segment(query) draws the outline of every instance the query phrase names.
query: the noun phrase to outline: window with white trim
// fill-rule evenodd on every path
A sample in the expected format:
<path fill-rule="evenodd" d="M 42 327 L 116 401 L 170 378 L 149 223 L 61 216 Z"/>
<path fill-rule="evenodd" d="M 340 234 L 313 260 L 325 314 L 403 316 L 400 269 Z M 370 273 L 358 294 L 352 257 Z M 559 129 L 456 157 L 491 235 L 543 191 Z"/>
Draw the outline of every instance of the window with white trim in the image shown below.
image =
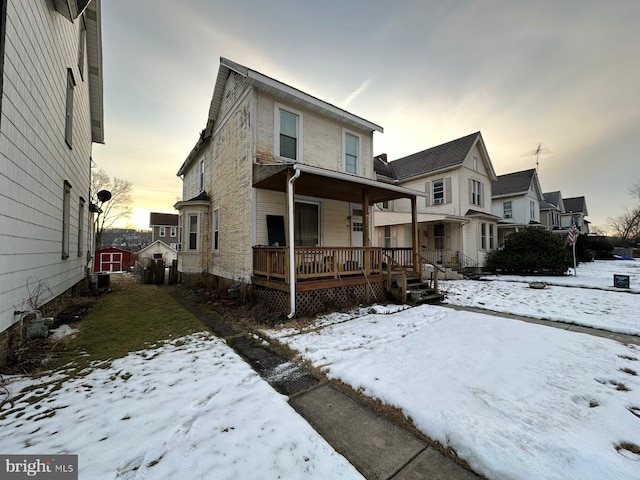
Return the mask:
<path fill-rule="evenodd" d="M 174 239 L 177 235 L 177 227 L 170 227 L 170 237 L 174 237 Z"/>
<path fill-rule="evenodd" d="M 164 226 L 160 226 L 159 229 L 159 236 L 161 237 L 165 237 L 166 232 L 166 228 Z"/>
<path fill-rule="evenodd" d="M 530 216 L 531 220 L 536 220 L 536 214 L 535 201 L 530 201 Z"/>
<path fill-rule="evenodd" d="M 343 165 L 345 173 L 356 174 L 360 174 L 360 137 L 354 134 L 344 131 L 343 132 Z"/>
<path fill-rule="evenodd" d="M 445 202 L 445 194 L 444 179 L 440 179 L 432 181 L 433 199 L 433 205 L 442 204 Z"/>
<path fill-rule="evenodd" d="M 487 242 L 487 224 L 483 222 L 482 224 L 481 222 L 481 248 L 482 250 L 486 250 Z"/>
<path fill-rule="evenodd" d="M 507 201 L 503 202 L 503 218 L 512 218 L 513 213 L 512 210 L 512 202 L 510 201 Z"/>
<path fill-rule="evenodd" d="M 188 214 L 188 223 L 187 227 L 188 231 L 188 251 L 198 251 L 198 242 L 199 220 L 199 216 L 196 214 Z"/>
<path fill-rule="evenodd" d="M 280 157 L 284 159 L 296 161 L 302 161 L 302 145 L 303 117 L 301 112 L 283 105 L 276 103 L 274 113 L 274 153 L 276 157 Z"/>
<path fill-rule="evenodd" d="M 213 239 L 213 243 L 212 247 L 214 252 L 219 252 L 219 227 L 220 215 L 219 217 L 220 209 L 216 208 L 213 212 L 213 222 L 212 220 L 213 228 L 213 233 L 212 237 Z"/>
<path fill-rule="evenodd" d="M 471 179 L 471 205 L 481 206 L 483 205 L 482 196 L 482 184 L 479 180 Z"/>

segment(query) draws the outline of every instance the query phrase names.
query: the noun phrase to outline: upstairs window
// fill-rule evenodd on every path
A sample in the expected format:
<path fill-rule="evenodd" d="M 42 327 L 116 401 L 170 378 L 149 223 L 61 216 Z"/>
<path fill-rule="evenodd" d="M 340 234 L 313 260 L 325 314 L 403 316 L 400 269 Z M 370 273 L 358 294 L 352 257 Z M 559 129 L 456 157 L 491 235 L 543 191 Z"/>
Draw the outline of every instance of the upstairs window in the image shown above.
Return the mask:
<path fill-rule="evenodd" d="M 302 127 L 302 114 L 292 109 L 276 104 L 275 109 L 274 124 L 275 128 L 274 135 L 274 150 L 275 156 L 295 161 L 302 161 L 301 137 Z"/>
<path fill-rule="evenodd" d="M 159 236 L 161 237 L 165 237 L 166 231 L 165 227 L 164 226 L 160 226 L 162 227 L 159 227 Z"/>
<path fill-rule="evenodd" d="M 536 220 L 536 212 L 535 203 L 534 201 L 530 201 L 530 216 L 531 220 Z"/>
<path fill-rule="evenodd" d="M 199 189 L 201 192 L 204 191 L 204 174 L 205 170 L 204 159 L 200 159 L 199 170 Z"/>
<path fill-rule="evenodd" d="M 360 156 L 360 138 L 357 136 L 350 133 L 344 132 L 344 136 L 343 140 L 344 144 L 344 172 L 352 174 L 359 174 L 360 166 L 359 158 Z"/>
<path fill-rule="evenodd" d="M 477 206 L 483 206 L 483 184 L 479 181 L 471 178 L 470 183 L 470 204 Z"/>
<path fill-rule="evenodd" d="M 70 149 L 72 146 L 73 120 L 74 98 L 74 89 L 76 84 L 74 79 L 73 74 L 71 69 L 67 69 L 67 88 L 66 105 L 65 128 L 65 140 Z"/>
<path fill-rule="evenodd" d="M 512 202 L 510 201 L 505 201 L 507 202 L 503 202 L 503 218 L 512 218 L 513 213 L 512 212 Z"/>
<path fill-rule="evenodd" d="M 171 227 L 170 230 L 170 237 L 175 238 L 177 235 L 177 227 Z"/>
<path fill-rule="evenodd" d="M 444 179 L 440 179 L 433 181 L 433 205 L 439 204 L 443 204 L 445 199 L 444 194 Z"/>

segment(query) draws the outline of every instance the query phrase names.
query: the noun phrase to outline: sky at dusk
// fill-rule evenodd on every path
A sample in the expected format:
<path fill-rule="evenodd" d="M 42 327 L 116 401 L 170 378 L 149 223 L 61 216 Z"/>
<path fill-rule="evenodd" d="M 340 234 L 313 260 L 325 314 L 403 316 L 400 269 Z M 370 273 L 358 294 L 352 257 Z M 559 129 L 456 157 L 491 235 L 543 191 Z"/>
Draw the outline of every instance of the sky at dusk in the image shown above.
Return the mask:
<path fill-rule="evenodd" d="M 618 216 L 637 202 L 627 190 L 640 179 L 640 35 L 637 31 L 640 7 L 638 0 L 572 0 L 524 2 L 501 0 L 475 1 L 334 1 L 102 0 L 102 22 L 105 118 L 105 145 L 94 145 L 93 162 L 112 176 L 132 181 L 134 214 L 128 223 L 148 229 L 149 211 L 175 213 L 173 205 L 181 195 L 181 181 L 176 174 L 205 125 L 221 55 L 383 126 L 384 134 L 374 133 L 374 154 L 387 153 L 390 161 L 481 130 L 496 173 L 500 175 L 536 167 L 536 157 L 530 154 L 540 142 L 545 152 L 540 158 L 539 175 L 543 192 L 560 190 L 564 197 L 585 196 L 591 225 L 604 227 L 609 217 Z"/>

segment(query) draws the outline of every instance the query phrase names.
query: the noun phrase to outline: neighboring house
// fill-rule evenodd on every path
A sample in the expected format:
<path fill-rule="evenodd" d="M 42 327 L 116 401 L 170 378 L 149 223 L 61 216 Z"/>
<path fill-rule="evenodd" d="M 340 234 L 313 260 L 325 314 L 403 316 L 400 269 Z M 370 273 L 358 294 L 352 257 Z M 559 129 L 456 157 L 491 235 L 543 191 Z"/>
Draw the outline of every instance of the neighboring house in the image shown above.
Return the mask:
<path fill-rule="evenodd" d="M 160 240 L 156 240 L 156 241 L 142 249 L 137 254 L 137 260 L 144 265 L 150 264 L 152 260 L 163 260 L 165 265 L 170 265 L 173 261 L 177 259 L 177 251 Z"/>
<path fill-rule="evenodd" d="M 373 166 L 373 132 L 382 132 L 382 127 L 261 73 L 221 57 L 206 126 L 178 172 L 183 181 L 183 199 L 174 206 L 179 212 L 182 238 L 177 267 L 182 282 L 212 276 L 218 284 L 237 285 L 242 289 L 250 287 L 256 296 L 264 300 L 269 309 L 294 315 L 384 297 L 382 249 L 371 246 L 371 208 L 376 203 L 403 198 L 415 205 L 418 192 L 376 181 Z"/>
<path fill-rule="evenodd" d="M 497 247 L 497 224 L 499 217 L 491 213 L 492 182 L 497 178 L 480 132 L 472 134 L 432 148 L 389 162 L 384 154 L 375 158 L 375 169 L 379 180 L 424 192 L 417 210 L 417 219 L 419 226 L 420 253 L 428 262 L 459 267 L 475 267 L 483 265 L 488 252 Z M 375 214 L 375 223 L 378 245 L 391 249 L 400 249 L 411 245 L 410 231 L 411 219 L 409 204 L 406 200 L 400 200 L 387 204 L 378 204 Z"/>
<path fill-rule="evenodd" d="M 543 193 L 543 200 L 540 205 L 540 220 L 549 230 L 554 231 L 562 228 L 561 218 L 564 211 L 564 205 L 562 195 L 560 191 L 556 191 L 552 192 Z"/>
<path fill-rule="evenodd" d="M 103 143 L 103 119 L 101 21 L 100 1 L 56 0 L 1 0 L 0 9 L 0 206 L 0 333 L 21 321 L 26 312 L 61 295 L 85 279 L 92 252 L 92 213 L 97 209 L 91 203 L 90 181 L 92 142 Z M 11 334 L 20 339 L 17 329 L 0 336 L 0 351 Z"/>
<path fill-rule="evenodd" d="M 580 233 L 587 234 L 589 233 L 589 226 L 590 222 L 585 218 L 588 214 L 585 197 L 580 195 L 579 197 L 563 198 L 564 210 L 561 217 L 562 228 L 567 230 L 570 226 L 572 217 Z"/>
<path fill-rule="evenodd" d="M 533 226 L 547 228 L 541 221 L 541 209 L 544 199 L 537 174 L 535 169 L 530 169 L 498 176 L 496 181 L 492 182 L 492 213 L 501 219 L 498 223 L 498 245 L 503 245 L 506 236 L 523 228 Z"/>
<path fill-rule="evenodd" d="M 175 250 L 178 250 L 179 246 L 178 228 L 179 216 L 176 214 L 150 212 L 150 227 L 152 230 L 152 236 L 151 243 L 158 241 L 158 240 Z"/>
<path fill-rule="evenodd" d="M 115 247 L 109 247 L 96 250 L 94 258 L 94 273 L 106 273 L 127 271 L 133 264 L 135 260 L 135 256 L 131 251 Z"/>

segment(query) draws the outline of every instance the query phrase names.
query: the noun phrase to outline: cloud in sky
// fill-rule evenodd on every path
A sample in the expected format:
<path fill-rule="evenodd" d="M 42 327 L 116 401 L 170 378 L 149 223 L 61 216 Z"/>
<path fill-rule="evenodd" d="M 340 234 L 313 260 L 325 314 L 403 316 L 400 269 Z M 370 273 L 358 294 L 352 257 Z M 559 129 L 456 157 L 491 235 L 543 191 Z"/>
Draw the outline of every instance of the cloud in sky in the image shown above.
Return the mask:
<path fill-rule="evenodd" d="M 640 90 L 637 86 L 640 69 L 636 22 L 640 15 L 640 3 L 633 0 L 542 1 L 527 3 L 504 0 L 472 1 L 399 1 L 394 4 L 373 0 L 365 6 L 360 2 L 228 1 L 111 0 L 102 3 L 106 145 L 94 148 L 94 161 L 111 175 L 129 179 L 145 194 L 135 196 L 135 209 L 171 212 L 175 197 L 181 194 L 181 182 L 175 175 L 205 125 L 220 56 L 224 56 L 348 110 L 385 128 L 385 134 L 375 134 L 375 154 L 386 152 L 391 160 L 481 130 L 498 175 L 535 167 L 535 157 L 524 155 L 540 142 L 553 153 L 540 157 L 540 178 L 544 191 L 561 190 L 566 197 L 585 195 L 592 223 L 599 226 L 634 202 L 626 189 L 640 178 L 640 164 L 636 157 L 640 147 Z"/>

